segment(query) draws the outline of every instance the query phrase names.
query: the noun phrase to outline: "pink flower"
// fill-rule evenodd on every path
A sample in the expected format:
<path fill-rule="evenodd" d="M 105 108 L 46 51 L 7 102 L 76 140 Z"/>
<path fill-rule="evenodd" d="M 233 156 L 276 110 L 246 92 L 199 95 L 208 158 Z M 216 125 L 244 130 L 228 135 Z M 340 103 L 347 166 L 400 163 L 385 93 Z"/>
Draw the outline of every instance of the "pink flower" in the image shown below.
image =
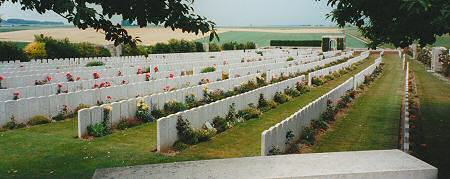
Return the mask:
<path fill-rule="evenodd" d="M 67 78 L 71 78 L 73 76 L 69 73 L 67 73 L 66 76 Z"/>
<path fill-rule="evenodd" d="M 154 68 L 154 72 L 159 72 L 159 70 L 158 66 L 155 66 Z"/>
<path fill-rule="evenodd" d="M 105 87 L 110 87 L 111 85 L 111 83 L 109 82 L 105 82 Z"/>
<path fill-rule="evenodd" d="M 150 78 L 151 74 L 150 76 L 150 73 L 146 73 L 146 78 Z"/>
<path fill-rule="evenodd" d="M 174 78 L 174 74 L 172 73 L 170 73 L 169 76 L 170 79 L 173 79 Z"/>
<path fill-rule="evenodd" d="M 0 75 L 0 81 L 3 81 L 5 78 L 4 77 Z"/>
<path fill-rule="evenodd" d="M 110 100 L 113 98 L 111 96 L 107 96 L 107 99 Z"/>
<path fill-rule="evenodd" d="M 118 73 L 118 76 L 122 76 L 122 72 L 120 70 Z"/>
<path fill-rule="evenodd" d="M 59 87 L 57 88 L 62 88 L 64 86 L 61 84 L 56 85 Z"/>
<path fill-rule="evenodd" d="M 77 77 L 76 80 L 78 81 L 82 78 L 79 77 Z"/>
<path fill-rule="evenodd" d="M 101 83 L 100 84 L 100 88 L 105 87 L 105 83 L 103 82 Z"/>
<path fill-rule="evenodd" d="M 94 87 L 92 88 L 98 88 L 100 86 L 98 84 L 94 84 Z"/>
<path fill-rule="evenodd" d="M 139 68 L 137 72 L 137 74 L 143 74 L 143 72 L 141 68 Z"/>
<path fill-rule="evenodd" d="M 13 95 L 15 96 L 19 96 L 20 94 L 20 92 L 14 92 Z"/>

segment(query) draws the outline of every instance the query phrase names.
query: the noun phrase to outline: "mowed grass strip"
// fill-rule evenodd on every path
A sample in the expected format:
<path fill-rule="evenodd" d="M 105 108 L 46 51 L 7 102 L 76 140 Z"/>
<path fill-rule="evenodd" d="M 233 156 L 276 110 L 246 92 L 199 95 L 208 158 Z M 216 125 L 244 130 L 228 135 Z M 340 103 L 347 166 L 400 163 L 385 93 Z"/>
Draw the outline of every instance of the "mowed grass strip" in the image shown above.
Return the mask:
<path fill-rule="evenodd" d="M 378 55 L 371 55 L 370 59 L 366 60 L 355 70 L 348 73 L 317 88 L 313 88 L 309 93 L 293 99 L 285 104 L 280 105 L 276 108 L 265 113 L 259 118 L 255 119 L 239 124 L 233 128 L 215 136 L 211 141 L 198 144 L 182 152 L 179 156 L 189 157 L 196 156 L 203 158 L 220 158 L 239 157 L 256 156 L 260 155 L 261 133 L 266 130 L 285 119 L 308 104 L 347 80 L 373 63 L 378 56 Z"/>
<path fill-rule="evenodd" d="M 215 137 L 213 141 L 200 144 L 176 156 L 167 156 L 156 153 L 156 122 L 121 131 L 117 131 L 111 135 L 95 139 L 91 141 L 77 139 L 77 118 L 65 121 L 4 132 L 0 132 L 0 178 L 14 177 L 23 178 L 91 178 L 96 168 L 103 168 L 182 161 L 243 156 L 254 156 L 259 155 L 260 135 L 262 131 L 277 123 L 318 97 L 324 94 L 350 77 L 373 63 L 376 57 L 372 55 L 371 60 L 367 60 L 354 71 L 321 87 L 314 89 L 309 93 L 285 104 L 281 105 L 276 109 L 264 114 L 263 118 L 247 122 Z"/>
<path fill-rule="evenodd" d="M 439 178 L 448 178 L 450 175 L 450 102 L 450 84 L 442 81 L 432 74 L 425 71 L 425 66 L 416 61 L 411 61 L 411 67 L 414 72 L 416 78 L 417 94 L 420 100 L 422 133 L 424 139 L 423 144 L 426 145 L 425 150 L 421 151 L 418 157 L 434 166 L 438 168 L 439 172 Z"/>
<path fill-rule="evenodd" d="M 404 81 L 404 76 L 400 60 L 397 54 L 389 54 L 382 60 L 385 64 L 383 73 L 370 87 L 355 100 L 353 104 L 346 113 L 338 117 L 333 127 L 329 129 L 311 149 L 312 150 L 307 152 L 330 152 L 347 151 L 391 149 L 398 148 L 399 130 L 399 118 L 402 99 L 402 92 Z"/>

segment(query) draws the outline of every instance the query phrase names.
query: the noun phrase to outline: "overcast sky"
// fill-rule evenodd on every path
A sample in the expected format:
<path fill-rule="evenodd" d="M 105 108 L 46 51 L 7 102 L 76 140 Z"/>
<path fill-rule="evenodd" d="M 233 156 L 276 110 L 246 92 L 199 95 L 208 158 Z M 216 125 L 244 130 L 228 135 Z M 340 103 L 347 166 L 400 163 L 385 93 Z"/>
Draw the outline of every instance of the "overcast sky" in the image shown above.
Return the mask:
<path fill-rule="evenodd" d="M 284 25 L 334 25 L 330 20 L 325 18 L 325 15 L 332 9 L 326 6 L 326 1 L 317 2 L 314 0 L 196 0 L 195 5 L 196 13 L 207 17 L 215 22 L 220 26 L 247 26 Z M 34 20 L 63 21 L 65 20 L 53 13 L 48 13 L 44 15 L 29 11 L 21 11 L 19 6 L 6 3 L 0 7 L 0 14 L 4 19 L 13 18 L 20 18 Z"/>

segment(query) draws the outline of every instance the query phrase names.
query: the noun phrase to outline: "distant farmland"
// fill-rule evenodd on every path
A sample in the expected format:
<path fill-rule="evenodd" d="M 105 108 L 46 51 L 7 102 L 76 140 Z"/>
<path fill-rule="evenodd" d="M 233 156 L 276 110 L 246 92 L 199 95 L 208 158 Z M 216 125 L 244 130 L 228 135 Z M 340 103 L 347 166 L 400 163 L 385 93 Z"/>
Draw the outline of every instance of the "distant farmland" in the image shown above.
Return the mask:
<path fill-rule="evenodd" d="M 289 33 L 267 32 L 260 32 L 238 31 L 233 31 L 229 32 L 226 32 L 219 34 L 220 38 L 220 42 L 216 40 L 214 42 L 221 43 L 232 41 L 243 42 L 252 41 L 256 43 L 260 47 L 269 46 L 271 40 L 320 40 L 322 36 L 327 35 L 340 35 L 340 33 Z M 349 36 L 347 36 L 347 47 L 354 48 L 364 48 L 367 46 L 359 40 Z M 197 41 L 208 42 L 208 38 L 203 38 Z"/>

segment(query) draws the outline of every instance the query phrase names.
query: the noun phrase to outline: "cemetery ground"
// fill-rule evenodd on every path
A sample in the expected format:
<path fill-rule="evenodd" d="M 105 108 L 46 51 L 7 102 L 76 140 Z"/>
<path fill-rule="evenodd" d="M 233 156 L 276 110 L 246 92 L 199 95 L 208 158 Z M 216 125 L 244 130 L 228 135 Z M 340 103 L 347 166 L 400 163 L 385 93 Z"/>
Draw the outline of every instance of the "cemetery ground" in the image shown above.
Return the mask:
<path fill-rule="evenodd" d="M 190 148 L 175 156 L 168 156 L 156 153 L 156 123 L 147 124 L 122 131 L 116 131 L 111 135 L 91 140 L 80 140 L 76 138 L 77 132 L 76 117 L 65 121 L 10 131 L 0 132 L 0 157 L 0 173 L 10 176 L 21 177 L 54 178 L 90 178 L 96 168 L 101 168 L 181 161 L 246 156 L 260 156 L 260 137 L 262 131 L 281 121 L 310 102 L 334 88 L 355 74 L 372 64 L 377 55 L 371 55 L 370 60 L 366 60 L 353 71 L 321 86 L 313 89 L 308 93 L 263 114 L 261 118 L 249 121 L 214 137 L 211 141 L 199 144 Z"/>
<path fill-rule="evenodd" d="M 402 101 L 402 90 L 404 86 L 404 71 L 402 70 L 401 61 L 398 57 L 398 55 L 386 55 L 383 61 L 385 63 L 382 75 L 369 86 L 365 90 L 353 103 L 347 111 L 338 116 L 335 123 L 321 136 L 313 147 L 307 149 L 303 152 L 311 152 L 315 153 L 322 152 L 356 151 L 365 150 L 381 150 L 398 148 L 399 132 L 399 120 L 400 108 Z"/>
<path fill-rule="evenodd" d="M 432 74 L 426 71 L 425 66 L 414 60 L 410 60 L 411 68 L 414 73 L 417 86 L 417 91 L 420 102 L 420 121 L 418 128 L 421 128 L 419 135 L 422 140 L 419 142 L 421 146 L 420 150 L 416 151 L 417 157 L 438 168 L 440 178 L 444 178 L 450 176 L 450 142 L 450 135 L 449 131 L 450 125 L 450 84 L 442 81 Z"/>

